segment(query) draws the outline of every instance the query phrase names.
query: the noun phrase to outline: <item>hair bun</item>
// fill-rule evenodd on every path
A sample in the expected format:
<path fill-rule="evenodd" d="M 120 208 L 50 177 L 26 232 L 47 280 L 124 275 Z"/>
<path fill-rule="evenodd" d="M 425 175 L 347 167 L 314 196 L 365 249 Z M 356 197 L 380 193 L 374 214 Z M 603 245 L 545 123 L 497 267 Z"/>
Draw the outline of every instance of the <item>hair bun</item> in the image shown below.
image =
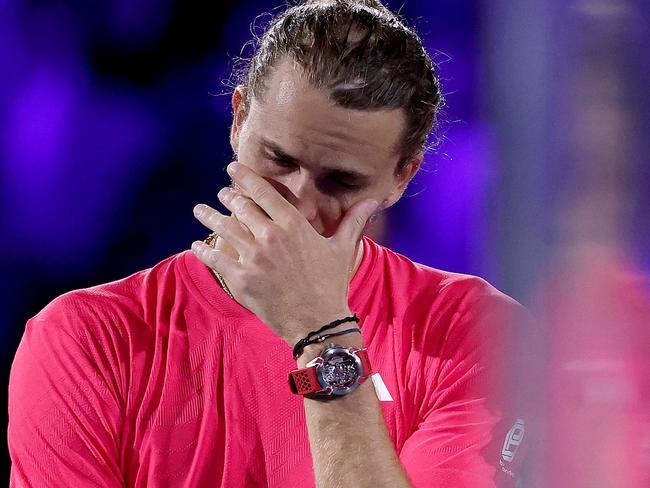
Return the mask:
<path fill-rule="evenodd" d="M 344 3 L 345 4 L 359 5 L 380 10 L 389 10 L 381 1 L 377 0 L 303 0 L 301 3 L 305 5 L 315 4 L 316 5 L 327 5 Z"/>

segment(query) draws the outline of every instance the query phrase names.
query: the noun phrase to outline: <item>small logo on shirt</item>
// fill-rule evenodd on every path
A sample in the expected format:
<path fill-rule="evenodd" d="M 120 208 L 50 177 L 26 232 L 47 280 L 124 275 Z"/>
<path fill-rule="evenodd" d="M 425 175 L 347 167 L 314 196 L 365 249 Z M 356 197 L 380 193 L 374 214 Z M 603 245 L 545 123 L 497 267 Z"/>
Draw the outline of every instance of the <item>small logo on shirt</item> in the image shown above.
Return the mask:
<path fill-rule="evenodd" d="M 379 373 L 378 372 L 371 375 L 371 378 L 379 401 L 393 401 L 392 397 Z"/>
<path fill-rule="evenodd" d="M 513 462 L 516 452 L 524 437 L 525 429 L 523 419 L 517 419 L 515 423 L 511 428 L 507 434 L 505 440 L 502 451 L 502 459 L 507 462 Z"/>

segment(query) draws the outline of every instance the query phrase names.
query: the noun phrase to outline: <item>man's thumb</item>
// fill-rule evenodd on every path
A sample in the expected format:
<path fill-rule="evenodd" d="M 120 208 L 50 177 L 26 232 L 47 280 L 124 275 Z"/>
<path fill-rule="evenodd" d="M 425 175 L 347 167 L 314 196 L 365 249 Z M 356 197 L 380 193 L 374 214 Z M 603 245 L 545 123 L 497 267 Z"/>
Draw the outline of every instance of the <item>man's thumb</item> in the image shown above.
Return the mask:
<path fill-rule="evenodd" d="M 351 207 L 347 212 L 342 221 L 336 234 L 336 238 L 352 242 L 356 242 L 360 237 L 369 219 L 378 208 L 380 203 L 375 200 L 362 200 Z"/>

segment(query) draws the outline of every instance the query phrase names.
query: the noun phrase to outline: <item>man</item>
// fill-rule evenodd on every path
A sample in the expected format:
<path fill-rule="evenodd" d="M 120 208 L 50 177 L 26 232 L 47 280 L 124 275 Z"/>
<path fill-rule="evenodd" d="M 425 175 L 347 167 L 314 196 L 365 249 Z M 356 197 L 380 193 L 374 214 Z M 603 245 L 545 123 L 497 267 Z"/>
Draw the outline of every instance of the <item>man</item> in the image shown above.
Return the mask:
<path fill-rule="evenodd" d="M 234 184 L 218 193 L 230 216 L 200 204 L 194 210 L 195 217 L 218 236 L 123 280 L 64 294 L 29 321 L 14 363 L 11 380 L 9 443 L 13 462 L 12 486 L 238 486 L 473 487 L 513 486 L 522 457 L 530 407 L 521 393 L 519 337 L 527 331 L 520 306 L 478 278 L 443 272 L 417 264 L 361 236 L 370 215 L 395 203 L 419 168 L 425 143 L 441 101 L 437 77 L 418 37 L 377 1 L 367 1 L 308 2 L 286 10 L 269 28 L 233 97 L 232 147 L 237 159 L 227 167 Z"/>

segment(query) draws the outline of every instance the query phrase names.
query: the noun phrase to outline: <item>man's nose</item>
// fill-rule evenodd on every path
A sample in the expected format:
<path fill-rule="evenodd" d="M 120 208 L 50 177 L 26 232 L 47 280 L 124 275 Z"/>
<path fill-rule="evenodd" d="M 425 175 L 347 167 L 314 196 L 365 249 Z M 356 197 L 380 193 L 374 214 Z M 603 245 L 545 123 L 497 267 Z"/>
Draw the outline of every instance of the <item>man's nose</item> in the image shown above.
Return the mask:
<path fill-rule="evenodd" d="M 301 172 L 293 175 L 287 186 L 291 194 L 290 202 L 296 207 L 306 220 L 313 223 L 317 215 L 317 208 L 318 192 L 310 175 L 305 172 Z"/>

